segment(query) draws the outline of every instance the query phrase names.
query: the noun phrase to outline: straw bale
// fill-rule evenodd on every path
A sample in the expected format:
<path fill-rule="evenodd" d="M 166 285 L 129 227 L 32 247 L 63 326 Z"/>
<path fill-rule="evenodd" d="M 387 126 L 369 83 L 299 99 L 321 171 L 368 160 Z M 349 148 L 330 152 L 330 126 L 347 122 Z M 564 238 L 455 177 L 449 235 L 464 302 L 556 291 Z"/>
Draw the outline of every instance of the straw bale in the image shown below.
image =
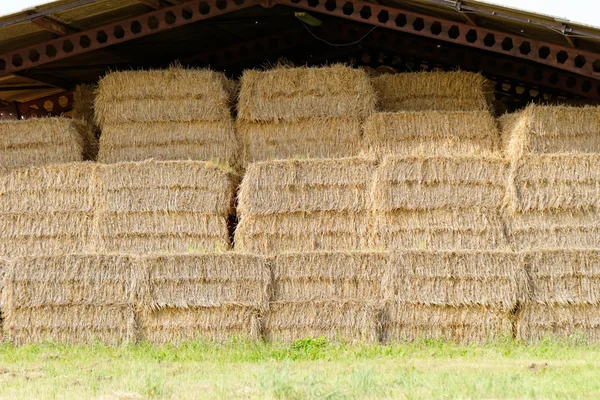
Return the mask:
<path fill-rule="evenodd" d="M 110 73 L 100 80 L 95 105 L 96 119 L 99 125 L 103 127 L 105 123 L 134 122 L 175 121 L 183 122 L 206 121 L 221 121 L 230 119 L 229 94 L 225 88 L 222 74 L 214 71 L 176 68 L 165 70 L 141 71 L 127 71 Z"/>
<path fill-rule="evenodd" d="M 352 301 L 329 300 L 325 301 L 295 302 L 271 302 L 265 318 L 265 335 L 268 340 L 289 343 L 298 339 L 324 337 L 333 341 L 343 341 L 353 343 L 378 343 L 381 334 L 380 330 L 381 320 L 379 305 Z"/>
<path fill-rule="evenodd" d="M 365 71 L 341 65 L 334 65 L 329 67 L 311 68 L 304 67 L 296 68 L 277 68 L 267 71 L 246 70 L 240 80 L 241 85 L 238 106 L 238 118 L 248 121 L 294 121 L 310 118 L 351 116 L 364 119 L 374 111 L 376 100 L 375 94 L 368 75 Z"/>
<path fill-rule="evenodd" d="M 73 163 L 17 169 L 0 178 L 0 214 L 14 213 L 57 212 L 91 212 L 94 208 L 94 176 L 96 169 L 96 165 L 92 163 Z"/>
<path fill-rule="evenodd" d="M 233 209 L 235 185 L 235 177 L 217 165 L 208 162 L 188 161 L 146 161 L 120 163 L 100 166 L 98 170 L 99 209 L 106 212 L 164 211 L 173 212 L 182 212 L 186 211 L 205 214 L 227 216 Z"/>
<path fill-rule="evenodd" d="M 360 158 L 344 158 L 342 159 L 305 160 L 283 160 L 250 164 L 240 186 L 238 212 L 243 216 L 261 214 L 326 211 L 362 211 L 370 208 L 371 183 L 376 167 L 372 160 Z"/>
<path fill-rule="evenodd" d="M 390 74 L 384 74 L 372 79 L 373 85 L 379 101 L 379 110 L 388 112 L 437 110 L 442 111 L 488 111 L 493 98 L 493 84 L 485 79 L 481 74 L 457 71 L 455 72 L 425 72 Z"/>
<path fill-rule="evenodd" d="M 14 168 L 50 164 L 83 161 L 84 149 L 84 142 L 79 124 L 67 118 L 34 118 L 32 119 L 0 122 L 0 168 Z"/>
<path fill-rule="evenodd" d="M 442 209 L 381 212 L 376 213 L 374 217 L 373 240 L 375 247 L 385 249 L 451 250 L 494 250 L 509 249 L 509 244 L 501 214 L 495 210 L 473 208 L 469 209 Z"/>
<path fill-rule="evenodd" d="M 409 210 L 418 210 L 444 208 L 459 208 L 482 207 L 497 208 L 502 205 L 506 190 L 506 177 L 508 170 L 508 163 L 499 158 L 469 157 L 385 157 L 377 172 L 375 179 L 374 204 L 377 211 L 390 211 L 402 209 Z"/>
<path fill-rule="evenodd" d="M 488 111 L 423 111 L 419 112 L 375 113 L 366 122 L 364 130 L 364 142 L 370 154 L 380 157 L 386 155 L 419 156 L 433 156 L 492 155 L 499 151 L 500 135 L 494 119 Z"/>
<path fill-rule="evenodd" d="M 560 305 L 579 304 L 600 304 L 600 250 L 555 250 L 548 250 L 534 251 L 527 254 L 527 264 L 532 283 L 531 302 Z"/>
<path fill-rule="evenodd" d="M 521 214 L 517 213 L 508 215 L 505 220 L 511 245 L 515 250 L 546 249 L 600 248 L 600 214 L 594 211 L 574 212 L 564 211 L 562 212 L 534 212 Z"/>
<path fill-rule="evenodd" d="M 549 338 L 562 338 L 575 337 L 593 342 L 600 342 L 600 305 L 586 305 L 582 304 L 572 305 L 543 304 L 537 303 L 529 303 L 522 306 L 518 315 L 517 325 L 517 337 L 522 340 L 531 341 L 537 341 Z"/>
<path fill-rule="evenodd" d="M 3 305 L 5 309 L 4 328 L 8 338 L 17 344 L 34 343 L 49 341 L 69 343 L 88 343 L 97 339 L 112 344 L 135 339 L 135 325 L 133 309 L 135 298 L 135 267 L 131 258 L 126 256 L 90 254 L 82 255 L 27 257 L 14 259 L 6 275 L 6 285 L 3 295 Z"/>
<path fill-rule="evenodd" d="M 391 302 L 386 306 L 383 331 L 385 341 L 390 343 L 418 339 L 449 340 L 461 343 L 481 343 L 502 336 L 510 336 L 512 332 L 512 325 L 510 313 L 492 307 L 478 306 L 461 306 L 406 304 L 395 302 Z"/>
<path fill-rule="evenodd" d="M 92 130 L 96 130 L 94 115 L 94 105 L 97 86 L 90 84 L 81 84 L 76 86 L 73 95 L 73 102 L 72 115 L 73 119 L 78 119 L 84 121 Z"/>
<path fill-rule="evenodd" d="M 511 252 L 469 251 L 403 251 L 401 252 L 392 252 L 389 265 L 383 278 L 382 286 L 385 297 L 404 304 L 421 304 L 458 307 L 474 305 L 492 307 L 505 310 L 512 310 L 525 296 L 528 289 L 528 283 L 525 267 L 525 259 L 523 255 Z"/>
<path fill-rule="evenodd" d="M 253 162 L 279 159 L 300 158 L 336 158 L 356 156 L 361 153 L 362 145 L 361 140 L 362 128 L 361 120 L 353 116 L 335 117 L 313 118 L 294 121 L 268 122 L 250 122 L 238 119 L 236 124 L 238 134 L 242 149 L 242 158 L 246 164 Z"/>
<path fill-rule="evenodd" d="M 220 163 L 234 165 L 237 161 L 238 145 L 233 123 L 230 119 L 222 121 L 211 121 L 190 123 L 186 122 L 120 123 L 110 123 L 105 125 L 100 140 L 101 144 L 99 156 L 99 161 L 105 163 L 112 163 L 126 161 L 141 161 L 149 159 L 162 160 L 190 160 L 211 161 L 215 160 Z"/>
<path fill-rule="evenodd" d="M 523 157 L 513 165 L 510 176 L 510 181 L 507 200 L 512 210 L 523 212 L 538 210 L 571 210 L 600 209 L 600 154 L 549 154 L 547 155 L 529 155 Z"/>
<path fill-rule="evenodd" d="M 509 158 L 517 159 L 526 154 L 535 153 L 600 153 L 600 107 L 575 107 L 530 105 L 526 109 L 505 117 L 503 127 L 506 138 L 505 145 L 505 151 Z"/>
<path fill-rule="evenodd" d="M 141 212 L 102 212 L 97 214 L 95 244 L 98 251 L 111 252 L 151 253 L 162 252 L 198 252 L 224 250 L 229 249 L 229 232 L 227 224 L 227 218 L 223 216 L 205 214 L 194 212 Z"/>
<path fill-rule="evenodd" d="M 239 338 L 256 341 L 260 339 L 262 328 L 260 316 L 255 308 L 239 305 L 224 305 L 209 307 L 190 307 L 186 308 L 174 307 L 161 308 L 151 312 L 147 311 L 140 313 L 141 337 L 153 344 L 174 344 L 198 340 L 222 342 L 234 338 Z"/>
<path fill-rule="evenodd" d="M 384 298 L 381 291 L 381 279 L 389 261 L 389 254 L 380 252 L 311 252 L 309 253 L 294 253 L 278 254 L 274 256 L 273 275 L 273 293 L 272 300 L 279 302 L 308 302 L 318 300 L 375 300 Z"/>
<path fill-rule="evenodd" d="M 143 286 L 147 287 L 143 302 L 143 308 L 154 311 L 159 309 L 168 308 L 219 307 L 221 306 L 234 305 L 254 308 L 258 310 L 267 308 L 269 297 L 268 291 L 271 279 L 269 264 L 265 258 L 248 254 L 232 253 L 213 253 L 211 254 L 185 254 L 150 256 L 142 258 L 147 280 Z"/>
<path fill-rule="evenodd" d="M 370 247 L 370 225 L 371 217 L 369 212 L 344 212 L 327 211 L 309 213 L 303 212 L 250 216 L 246 216 L 242 218 L 235 232 L 235 246 L 237 250 L 260 254 L 268 254 L 282 252 L 368 250 Z"/>

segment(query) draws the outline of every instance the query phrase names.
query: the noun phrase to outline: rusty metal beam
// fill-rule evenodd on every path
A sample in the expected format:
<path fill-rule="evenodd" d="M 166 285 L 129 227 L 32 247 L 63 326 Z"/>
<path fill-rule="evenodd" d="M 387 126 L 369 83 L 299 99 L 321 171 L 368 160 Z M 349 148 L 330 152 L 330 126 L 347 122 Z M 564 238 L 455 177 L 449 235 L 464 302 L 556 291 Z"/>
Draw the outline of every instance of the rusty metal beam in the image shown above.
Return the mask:
<path fill-rule="evenodd" d="M 0 120 L 16 120 L 20 119 L 20 117 L 19 112 L 15 103 L 14 102 L 9 105 L 1 107 L 0 108 Z"/>
<path fill-rule="evenodd" d="M 20 103 L 16 103 L 16 107 L 20 118 L 42 117 L 49 116 L 58 116 L 71 110 L 73 103 L 73 91 L 66 91 L 56 94 L 26 102 Z M 45 107 L 49 105 L 48 109 Z"/>
<path fill-rule="evenodd" d="M 51 33 L 55 34 L 59 36 L 65 36 L 76 33 L 78 31 L 65 24 L 59 22 L 45 16 L 37 17 L 30 20 L 31 23 Z M 35 14 L 35 12 L 30 12 L 29 15 Z"/>
<path fill-rule="evenodd" d="M 138 16 L 105 25 L 101 27 L 68 35 L 4 54 L 0 56 L 0 76 L 31 68 L 75 55 L 85 53 L 159 32 L 228 13 L 260 4 L 260 0 L 190 0 L 174 6 L 161 8 Z"/>
<path fill-rule="evenodd" d="M 424 37 L 428 37 L 448 42 L 519 58 L 535 62 L 555 68 L 596 79 L 600 78 L 600 54 L 530 39 L 507 33 L 483 28 L 416 13 L 402 9 L 360 1 L 328 0 L 271 0 L 278 4 L 334 16 Z"/>

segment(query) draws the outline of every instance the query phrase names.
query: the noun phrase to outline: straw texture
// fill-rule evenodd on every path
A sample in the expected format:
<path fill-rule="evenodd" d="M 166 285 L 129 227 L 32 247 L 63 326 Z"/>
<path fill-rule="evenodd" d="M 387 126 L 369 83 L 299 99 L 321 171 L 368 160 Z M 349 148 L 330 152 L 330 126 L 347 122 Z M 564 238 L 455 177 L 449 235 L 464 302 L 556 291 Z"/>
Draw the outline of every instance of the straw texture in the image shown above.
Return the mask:
<path fill-rule="evenodd" d="M 85 160 L 96 160 L 99 149 L 99 143 L 98 138 L 100 134 L 100 130 L 95 121 L 94 109 L 94 105 L 97 87 L 94 85 L 83 84 L 77 85 L 73 93 L 73 106 L 72 113 L 73 121 L 79 124 L 78 129 L 83 136 L 85 149 Z"/>
<path fill-rule="evenodd" d="M 135 340 L 135 324 L 133 307 L 135 300 L 135 270 L 131 259 L 127 256 L 91 255 L 26 257 L 14 259 L 6 274 L 6 286 L 3 293 L 4 323 L 4 330 L 7 337 L 16 344 L 37 343 L 48 341 L 60 343 L 89 343 L 96 340 L 111 344 Z"/>
<path fill-rule="evenodd" d="M 436 110 L 441 111 L 485 111 L 489 110 L 493 95 L 493 85 L 480 74 L 459 71 L 455 72 L 425 72 L 390 74 L 384 74 L 372 79 L 373 85 L 377 94 L 379 110 L 388 112 Z"/>
<path fill-rule="evenodd" d="M 531 342 L 549 338 L 561 338 L 578 336 L 581 339 L 596 343 L 600 341 L 600 307 L 598 304 L 590 305 L 583 304 L 571 305 L 554 305 L 534 303 L 530 303 L 523 306 L 520 311 L 517 326 L 517 336 L 519 339 Z"/>
<path fill-rule="evenodd" d="M 499 151 L 500 135 L 494 119 L 488 111 L 422 111 L 418 112 L 377 113 L 372 115 L 366 122 L 364 130 L 364 143 L 370 154 L 379 157 L 386 155 L 411 156 L 468 155 L 493 155 Z"/>

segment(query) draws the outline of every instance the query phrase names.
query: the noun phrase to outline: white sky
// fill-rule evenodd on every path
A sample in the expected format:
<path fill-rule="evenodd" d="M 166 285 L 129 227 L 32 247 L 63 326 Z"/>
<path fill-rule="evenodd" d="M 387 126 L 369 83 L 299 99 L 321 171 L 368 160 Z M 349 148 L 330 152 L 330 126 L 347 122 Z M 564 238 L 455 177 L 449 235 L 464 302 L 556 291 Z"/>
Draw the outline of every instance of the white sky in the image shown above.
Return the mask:
<path fill-rule="evenodd" d="M 560 17 L 568 19 L 572 21 L 590 25 L 600 27 L 600 0 L 481 0 L 483 1 L 520 9 L 537 13 Z M 42 0 L 0 0 L 0 15 L 4 15 L 16 12 L 33 6 L 51 2 Z"/>

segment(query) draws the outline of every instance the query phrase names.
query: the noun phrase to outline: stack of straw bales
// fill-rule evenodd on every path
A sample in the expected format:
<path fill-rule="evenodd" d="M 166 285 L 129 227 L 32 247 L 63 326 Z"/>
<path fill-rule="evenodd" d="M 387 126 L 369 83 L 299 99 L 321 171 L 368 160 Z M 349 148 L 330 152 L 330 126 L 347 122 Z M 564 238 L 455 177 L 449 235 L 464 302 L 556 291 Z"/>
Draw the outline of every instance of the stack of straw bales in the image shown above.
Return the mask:
<path fill-rule="evenodd" d="M 380 311 L 382 304 L 381 278 L 387 267 L 389 257 L 387 253 L 356 252 L 307 252 L 279 254 L 274 256 L 272 296 L 265 322 L 265 335 L 271 340 L 288 342 L 307 337 L 326 337 L 331 340 L 341 339 L 352 342 L 377 342 L 381 335 Z"/>
<path fill-rule="evenodd" d="M 94 163 L 72 163 L 17 169 L 0 178 L 0 254 L 9 257 L 30 255 L 61 254 L 91 250 L 92 242 L 93 216 L 95 207 L 94 190 L 94 179 L 96 168 Z"/>
<path fill-rule="evenodd" d="M 364 71 L 339 65 L 329 67 L 317 68 L 278 68 L 268 71 L 246 71 L 242 77 L 238 108 L 237 130 L 240 138 L 245 163 L 277 159 L 296 158 L 325 158 L 346 157 L 358 155 L 361 149 L 361 122 L 375 110 L 375 95 L 368 76 Z"/>
<path fill-rule="evenodd" d="M 255 163 L 249 166 L 240 187 L 238 210 L 240 221 L 235 234 L 236 249 L 253 253 L 266 254 L 287 251 L 361 250 L 369 248 L 369 230 L 371 199 L 371 184 L 376 167 L 372 160 L 359 158 L 304 160 L 286 160 Z"/>
<path fill-rule="evenodd" d="M 22 167 L 83 161 L 86 149 L 82 133 L 82 124 L 78 123 L 67 118 L 60 118 L 38 118 L 23 120 L 0 122 L 0 169 L 10 169 Z"/>
<path fill-rule="evenodd" d="M 156 252 L 182 252 L 216 250 L 226 250 L 229 246 L 228 215 L 232 212 L 235 187 L 235 181 L 231 174 L 218 166 L 208 162 L 192 161 L 147 161 L 136 163 L 121 163 L 105 165 L 98 169 L 98 186 L 97 233 L 96 238 L 98 251 L 143 253 Z"/>
<path fill-rule="evenodd" d="M 531 280 L 531 291 L 528 301 L 523 304 L 518 314 L 517 327 L 518 337 L 527 341 L 543 339 L 547 337 L 566 337 L 575 335 L 591 341 L 600 341 L 600 250 L 545 250 L 530 252 L 527 256 L 527 264 Z"/>
<path fill-rule="evenodd" d="M 393 74 L 385 74 L 371 79 L 378 99 L 378 106 L 380 111 L 392 112 L 433 110 L 442 111 L 489 111 L 493 96 L 494 87 L 491 82 L 487 81 L 481 74 L 458 71 L 456 72 L 424 72 Z"/>
<path fill-rule="evenodd" d="M 372 115 L 366 122 L 364 132 L 364 142 L 368 147 L 369 154 L 379 157 L 390 154 L 399 156 L 480 155 L 488 156 L 498 152 L 500 145 L 500 136 L 495 120 L 489 111 L 411 111 L 413 112 L 377 113 Z"/>
<path fill-rule="evenodd" d="M 173 343 L 195 339 L 222 341 L 234 337 L 242 337 L 257 340 L 262 333 L 260 314 L 264 312 L 268 305 L 268 290 L 271 279 L 269 265 L 263 257 L 233 253 L 184 255 L 163 255 L 143 258 L 144 278 L 140 280 L 141 304 L 140 325 L 143 337 L 153 343 Z"/>
<path fill-rule="evenodd" d="M 512 332 L 511 313 L 521 298 L 528 284 L 522 255 L 506 252 L 447 252 L 407 251 L 393 253 L 382 284 L 385 297 L 388 301 L 385 313 L 385 340 L 392 341 L 413 340 L 419 338 L 451 340 L 461 342 L 480 342 L 500 336 L 510 336 Z"/>
<path fill-rule="evenodd" d="M 476 250 L 506 249 L 508 245 L 500 212 L 506 190 L 506 177 L 508 166 L 504 159 L 488 157 L 385 157 L 377 172 L 374 189 L 374 241 L 376 247 L 389 249 Z"/>
<path fill-rule="evenodd" d="M 512 162 L 507 199 L 510 207 L 507 219 L 509 233 L 516 249 L 585 248 L 596 248 L 600 247 L 600 158 L 600 154 L 563 154 L 534 154 L 524 155 Z"/>
<path fill-rule="evenodd" d="M 134 266 L 130 257 L 117 255 L 66 255 L 17 258 L 13 260 L 6 273 L 2 304 L 4 309 L 4 331 L 7 337 L 16 344 L 37 343 L 49 341 L 64 343 L 88 343 L 98 340 L 111 344 L 135 340 L 135 330 L 134 305 L 135 299 Z"/>
<path fill-rule="evenodd" d="M 97 156 L 99 148 L 98 136 L 100 132 L 99 127 L 95 124 L 94 107 L 96 86 L 87 84 L 76 85 L 73 95 L 73 105 L 72 116 L 75 121 L 79 121 L 81 125 L 80 129 L 84 138 L 86 150 L 86 158 L 89 160 L 95 160 Z"/>
<path fill-rule="evenodd" d="M 171 68 L 167 70 L 118 72 L 109 74 L 100 81 L 95 106 L 96 119 L 102 130 L 100 145 L 99 161 L 107 163 L 126 161 L 140 161 L 148 159 L 167 160 L 192 160 L 215 161 L 234 166 L 238 149 L 230 107 L 230 94 L 223 74 L 208 70 Z"/>
<path fill-rule="evenodd" d="M 582 107 L 548 106 L 531 105 L 519 112 L 512 114 L 506 114 L 500 118 L 500 125 L 502 126 L 505 152 L 510 159 L 517 159 L 524 155 L 532 153 L 600 153 L 600 107 Z"/>

